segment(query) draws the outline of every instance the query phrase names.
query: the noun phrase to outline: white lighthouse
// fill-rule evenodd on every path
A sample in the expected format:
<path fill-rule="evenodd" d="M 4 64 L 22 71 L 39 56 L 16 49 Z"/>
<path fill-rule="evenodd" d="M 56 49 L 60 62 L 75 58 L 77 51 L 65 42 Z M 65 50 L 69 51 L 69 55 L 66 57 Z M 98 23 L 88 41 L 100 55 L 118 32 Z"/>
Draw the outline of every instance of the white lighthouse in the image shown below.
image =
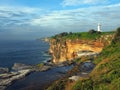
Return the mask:
<path fill-rule="evenodd" d="M 101 32 L 101 24 L 98 23 L 98 28 L 97 26 L 98 30 L 96 31 Z"/>

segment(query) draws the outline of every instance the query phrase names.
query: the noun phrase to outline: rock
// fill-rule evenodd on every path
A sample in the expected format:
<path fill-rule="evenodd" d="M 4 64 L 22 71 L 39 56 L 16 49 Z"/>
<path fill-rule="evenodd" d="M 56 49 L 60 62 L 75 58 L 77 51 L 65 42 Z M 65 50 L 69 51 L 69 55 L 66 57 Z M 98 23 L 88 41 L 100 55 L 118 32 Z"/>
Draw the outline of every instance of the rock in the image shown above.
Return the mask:
<path fill-rule="evenodd" d="M 79 67 L 81 72 L 87 72 L 91 71 L 94 67 L 95 65 L 91 62 L 85 62 L 81 64 L 80 67 Z"/>
<path fill-rule="evenodd" d="M 57 66 L 60 67 L 66 66 L 63 64 L 65 63 L 58 63 Z"/>
<path fill-rule="evenodd" d="M 10 72 L 8 73 L 0 74 L 0 78 L 3 79 L 10 78 L 10 77 L 20 74 L 17 72 Z"/>
<path fill-rule="evenodd" d="M 46 71 L 51 69 L 53 67 L 45 65 L 39 70 L 42 71 Z"/>
<path fill-rule="evenodd" d="M 10 86 L 12 82 L 16 80 L 20 79 L 24 77 L 32 71 L 29 69 L 26 70 L 19 70 L 18 72 L 14 72 L 3 74 L 0 75 L 1 76 L 0 83 L 0 90 L 4 90 L 9 84 Z"/>
<path fill-rule="evenodd" d="M 80 51 L 76 53 L 78 54 L 77 55 L 79 58 L 83 56 L 90 56 L 91 58 L 96 57 L 100 54 L 95 52 L 89 51 Z"/>
<path fill-rule="evenodd" d="M 69 77 L 70 80 L 77 81 L 80 79 L 80 76 L 73 76 Z"/>
<path fill-rule="evenodd" d="M 20 79 L 24 77 L 30 73 L 36 70 L 35 67 L 31 66 L 32 65 L 27 65 L 19 63 L 15 63 L 13 67 L 12 66 L 13 71 L 9 72 L 10 71 L 6 68 L 1 68 L 0 67 L 2 73 L 3 71 L 5 72 L 0 74 L 0 90 L 5 90 L 6 87 L 10 85 L 11 85 L 12 82 L 16 80 Z"/>
<path fill-rule="evenodd" d="M 33 68 L 33 66 L 20 63 L 15 63 L 12 68 L 12 69 L 16 71 L 20 70 L 31 69 Z"/>
<path fill-rule="evenodd" d="M 62 62 L 61 62 L 56 65 L 59 67 L 67 66 L 72 64 L 72 61 L 67 61 L 69 60 Z"/>
<path fill-rule="evenodd" d="M 0 86 L 0 90 L 5 90 L 6 86 Z"/>
<path fill-rule="evenodd" d="M 44 62 L 44 65 L 50 66 L 54 66 L 54 64 L 50 61 L 52 60 L 47 60 L 49 61 Z"/>
<path fill-rule="evenodd" d="M 0 74 L 6 73 L 10 71 L 9 70 L 8 68 L 4 68 L 0 67 Z"/>

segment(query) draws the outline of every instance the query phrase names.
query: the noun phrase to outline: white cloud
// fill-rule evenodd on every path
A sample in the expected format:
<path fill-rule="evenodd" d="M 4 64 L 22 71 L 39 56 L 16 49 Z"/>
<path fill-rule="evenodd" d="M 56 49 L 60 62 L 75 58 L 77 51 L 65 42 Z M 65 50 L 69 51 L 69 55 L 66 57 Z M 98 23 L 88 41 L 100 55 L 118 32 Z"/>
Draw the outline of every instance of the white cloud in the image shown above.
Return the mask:
<path fill-rule="evenodd" d="M 52 31 L 51 32 L 56 30 L 57 31 L 77 31 L 81 30 L 84 31 L 92 28 L 96 29 L 96 26 L 98 22 L 100 22 L 105 30 L 109 30 L 112 28 L 110 27 L 115 28 L 119 26 L 120 26 L 119 22 L 120 14 L 120 5 L 118 2 L 118 4 L 103 6 L 94 6 L 83 8 L 79 8 L 71 10 L 62 10 L 50 11 L 46 13 L 43 13 L 47 11 L 48 10 L 44 10 L 44 12 L 42 9 L 25 7 L 16 7 L 18 8 L 10 7 L 0 7 L 0 27 L 4 28 L 8 28 L 8 30 L 11 26 L 12 30 L 15 26 L 15 30 L 18 25 L 21 29 L 24 28 L 26 29 L 23 30 L 29 30 L 29 28 L 33 27 L 37 27 L 37 29 L 44 30 L 48 29 Z M 31 28 L 34 30 L 37 30 L 35 29 Z M 28 29 L 25 28 L 29 27 Z"/>
<path fill-rule="evenodd" d="M 64 0 L 62 3 L 63 6 L 73 6 L 85 4 L 91 5 L 89 4 L 103 4 L 108 2 L 108 0 Z"/>
<path fill-rule="evenodd" d="M 48 27 L 49 29 L 53 28 L 53 30 L 64 31 L 64 30 L 69 31 L 74 31 L 83 30 L 81 31 L 87 30 L 92 28 L 96 29 L 97 23 L 99 23 L 99 21 L 102 25 L 104 30 L 110 30 L 112 29 L 120 26 L 119 22 L 120 14 L 120 5 L 118 4 L 114 4 L 116 5 L 101 6 L 97 6 L 86 8 L 81 8 L 70 10 L 53 11 L 50 13 L 41 17 L 32 19 L 30 23 L 31 25 L 36 26 Z"/>
<path fill-rule="evenodd" d="M 18 7 L 6 6 L 0 6 L 0 10 L 6 11 L 10 11 L 19 12 L 19 11 L 23 12 L 30 13 L 34 12 L 38 10 L 42 10 L 41 9 L 28 7 Z"/>
<path fill-rule="evenodd" d="M 29 24 L 29 22 L 31 19 L 36 17 L 40 15 L 40 13 L 37 13 L 42 11 L 42 9 L 35 8 L 25 7 L 18 7 L 4 6 L 0 6 L 0 27 L 4 27 L 2 28 L 7 27 L 11 26 L 10 27 L 12 26 L 19 25 Z"/>

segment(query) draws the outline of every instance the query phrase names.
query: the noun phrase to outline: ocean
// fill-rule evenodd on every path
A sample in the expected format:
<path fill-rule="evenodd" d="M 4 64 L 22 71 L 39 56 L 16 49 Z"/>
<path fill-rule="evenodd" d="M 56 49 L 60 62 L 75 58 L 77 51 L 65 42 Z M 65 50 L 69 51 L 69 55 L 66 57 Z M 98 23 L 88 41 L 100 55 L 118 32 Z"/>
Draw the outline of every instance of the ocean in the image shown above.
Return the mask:
<path fill-rule="evenodd" d="M 51 56 L 49 54 L 48 56 L 49 43 L 43 41 L 37 40 L 30 40 L 28 41 L 0 41 L 0 67 L 7 67 L 11 68 L 12 67 L 14 63 L 22 63 L 26 64 L 35 65 L 42 62 L 49 60 L 50 60 Z M 19 80 L 17 80 L 14 82 L 9 86 L 8 86 L 6 90 L 43 90 L 46 86 L 50 84 L 56 80 L 64 76 L 66 74 L 62 74 L 65 73 L 73 67 L 72 64 L 71 66 L 57 67 L 44 72 L 34 72 L 27 76 Z M 61 72 L 63 73 L 60 73 Z"/>
<path fill-rule="evenodd" d="M 12 41 L 8 40 L 10 41 L 0 41 L 0 67 L 6 67 L 10 68 L 12 67 L 14 63 L 22 63 L 26 64 L 35 65 L 44 61 L 50 59 L 50 56 L 48 55 L 49 43 L 45 42 L 41 40 L 17 40 L 19 41 L 15 40 L 10 40 Z"/>

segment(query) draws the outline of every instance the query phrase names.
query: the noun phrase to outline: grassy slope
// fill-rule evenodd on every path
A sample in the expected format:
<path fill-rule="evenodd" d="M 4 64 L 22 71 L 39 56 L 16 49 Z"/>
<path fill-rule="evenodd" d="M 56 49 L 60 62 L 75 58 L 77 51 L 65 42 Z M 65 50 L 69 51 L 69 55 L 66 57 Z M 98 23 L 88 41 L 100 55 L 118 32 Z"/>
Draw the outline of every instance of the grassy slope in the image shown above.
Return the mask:
<path fill-rule="evenodd" d="M 105 48 L 104 49 L 99 57 L 95 59 L 94 64 L 95 62 L 96 66 L 95 69 L 91 72 L 90 77 L 87 79 L 83 79 L 77 82 L 76 83 L 72 88 L 74 90 L 120 90 L 120 38 L 117 37 L 120 37 L 120 34 L 117 34 L 120 33 L 120 29 L 119 27 L 118 31 L 119 30 L 116 34 L 115 38 L 110 46 L 109 46 Z"/>
<path fill-rule="evenodd" d="M 66 90 L 64 89 L 69 90 L 67 89 L 71 90 L 120 90 L 120 29 L 119 27 L 115 36 L 115 38 L 111 44 L 111 45 L 108 46 L 104 48 L 104 49 L 99 57 L 95 58 L 94 62 L 96 65 L 96 66 L 92 72 L 91 72 L 89 77 L 87 78 L 82 78 L 77 82 L 72 83 L 74 84 L 68 83 L 66 82 L 68 81 L 65 81 L 61 82 L 61 80 L 59 81 L 50 88 L 48 89 L 51 90 Z M 101 33 L 104 34 L 111 34 L 109 33 Z M 85 35 L 87 34 L 82 34 L 86 36 L 84 37 L 89 37 Z M 66 87 L 66 86 L 70 86 L 67 88 Z M 68 38 L 70 37 L 68 36 L 67 36 Z"/>
<path fill-rule="evenodd" d="M 95 63 L 97 64 L 95 68 L 91 73 L 89 78 L 87 79 L 83 79 L 77 82 L 76 83 L 73 87 L 73 90 L 120 90 L 120 43 L 116 43 L 118 44 L 113 44 L 104 49 L 101 55 L 100 57 L 99 55 L 98 59 L 97 57 Z"/>

